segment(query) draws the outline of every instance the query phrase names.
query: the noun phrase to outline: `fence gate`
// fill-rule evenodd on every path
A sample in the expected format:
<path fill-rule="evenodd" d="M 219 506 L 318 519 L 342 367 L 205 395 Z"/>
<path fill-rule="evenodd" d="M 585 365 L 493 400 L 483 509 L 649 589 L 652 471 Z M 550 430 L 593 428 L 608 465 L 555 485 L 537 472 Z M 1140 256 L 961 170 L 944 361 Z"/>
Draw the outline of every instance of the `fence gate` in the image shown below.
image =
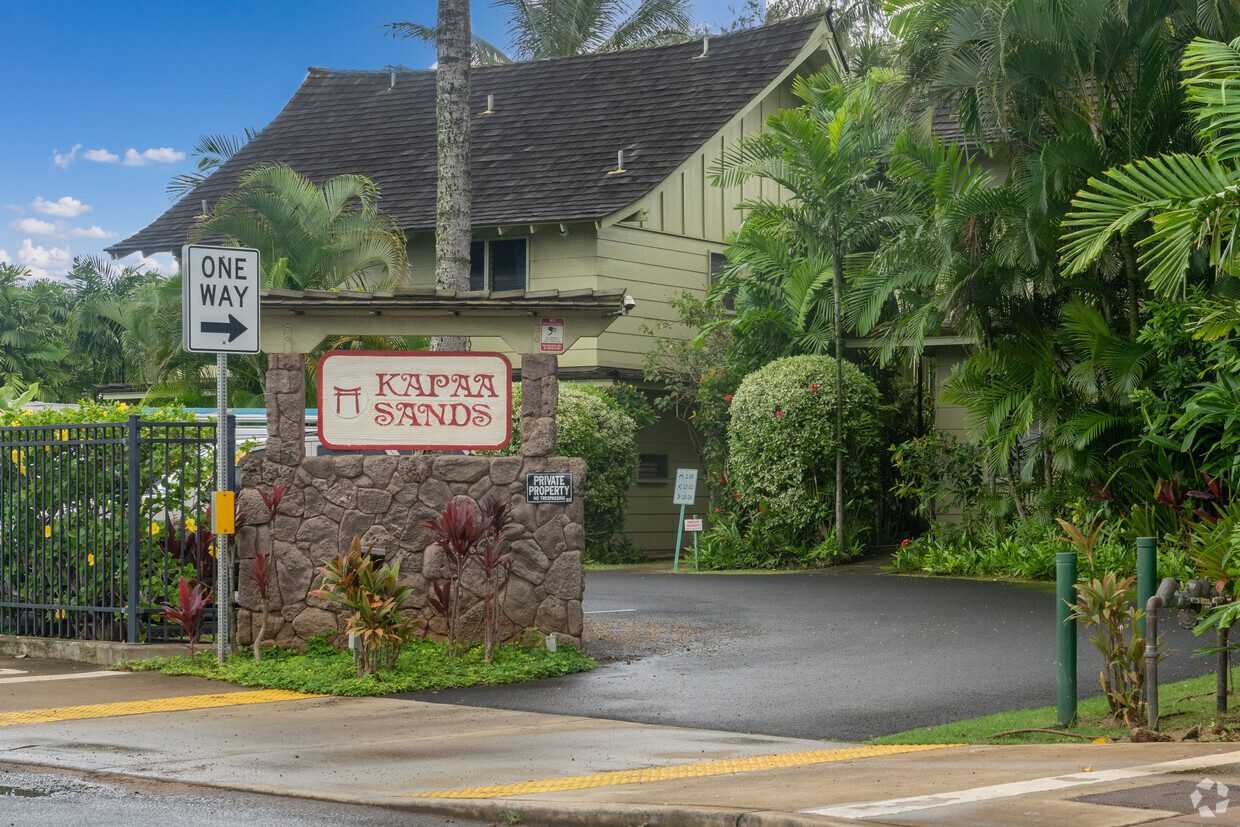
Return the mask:
<path fill-rule="evenodd" d="M 176 604 L 179 577 L 214 588 L 216 559 L 209 510 L 217 466 L 215 422 L 151 422 L 132 415 L 127 422 L 0 428 L 0 634 L 131 642 L 184 639 L 182 629 L 161 617 L 162 603 Z M 235 418 L 228 416 L 228 484 L 235 480 Z M 201 632 L 213 636 L 215 611 L 208 610 Z"/>

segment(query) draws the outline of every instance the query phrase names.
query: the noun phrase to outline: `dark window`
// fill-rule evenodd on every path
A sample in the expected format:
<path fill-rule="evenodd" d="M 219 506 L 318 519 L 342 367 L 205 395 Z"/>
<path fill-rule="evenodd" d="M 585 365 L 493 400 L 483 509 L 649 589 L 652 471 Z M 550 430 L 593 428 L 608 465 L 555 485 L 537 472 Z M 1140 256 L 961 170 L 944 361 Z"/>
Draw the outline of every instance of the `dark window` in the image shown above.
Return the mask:
<path fill-rule="evenodd" d="M 498 239 L 472 242 L 470 252 L 471 258 L 470 289 L 499 291 L 508 290 L 525 290 L 527 272 L 526 259 L 527 239 Z"/>
<path fill-rule="evenodd" d="M 486 241 L 473 241 L 470 246 L 471 267 L 470 272 L 470 291 L 478 291 L 485 289 L 486 259 Z"/>
<path fill-rule="evenodd" d="M 712 286 L 716 283 L 720 272 L 727 261 L 726 256 L 720 252 L 709 252 L 709 259 L 710 282 Z M 728 310 L 735 311 L 735 306 L 736 290 L 731 290 L 723 298 L 724 307 Z"/>
<path fill-rule="evenodd" d="M 638 479 L 661 480 L 668 480 L 668 454 L 639 454 Z"/>

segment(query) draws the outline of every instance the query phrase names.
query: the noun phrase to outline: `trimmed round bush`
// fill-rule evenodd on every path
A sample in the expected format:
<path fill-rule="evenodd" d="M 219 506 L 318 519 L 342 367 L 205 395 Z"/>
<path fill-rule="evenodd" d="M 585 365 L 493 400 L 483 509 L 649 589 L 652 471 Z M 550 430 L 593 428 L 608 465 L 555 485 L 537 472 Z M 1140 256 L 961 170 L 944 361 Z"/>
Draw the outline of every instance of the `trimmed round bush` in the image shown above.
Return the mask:
<path fill-rule="evenodd" d="M 586 557 L 601 559 L 611 554 L 611 539 L 623 529 L 627 505 L 627 493 L 638 459 L 638 451 L 634 435 L 636 426 L 632 418 L 621 410 L 617 402 L 594 387 L 561 383 L 557 411 L 557 455 L 584 458 L 588 467 L 583 497 L 586 539 Z M 499 454 L 519 456 L 521 443 L 520 424 L 521 388 L 514 384 L 512 441 Z"/>
<path fill-rule="evenodd" d="M 786 542 L 809 547 L 823 541 L 834 531 L 836 372 L 834 359 L 827 356 L 796 356 L 777 360 L 744 378 L 731 403 L 731 431 L 729 435 L 729 493 L 742 515 L 761 523 L 765 530 Z M 843 363 L 843 426 L 846 544 L 873 521 L 872 511 L 879 483 L 880 399 L 874 383 L 852 364 Z"/>

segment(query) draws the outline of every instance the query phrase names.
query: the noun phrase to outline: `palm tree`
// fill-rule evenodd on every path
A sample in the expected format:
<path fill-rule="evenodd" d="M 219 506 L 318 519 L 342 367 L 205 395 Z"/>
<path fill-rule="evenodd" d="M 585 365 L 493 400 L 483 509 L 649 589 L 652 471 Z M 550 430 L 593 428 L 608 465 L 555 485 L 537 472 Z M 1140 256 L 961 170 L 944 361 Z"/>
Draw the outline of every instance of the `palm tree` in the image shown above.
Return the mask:
<path fill-rule="evenodd" d="M 751 285 L 738 295 L 738 326 L 753 322 L 755 317 L 783 316 L 787 335 L 811 353 L 833 349 L 836 361 L 836 465 L 835 498 L 836 537 L 841 549 L 847 548 L 843 509 L 844 497 L 842 425 L 843 297 L 845 259 L 865 248 L 885 222 L 876 188 L 880 160 L 886 152 L 888 123 L 876 103 L 880 90 L 893 76 L 883 70 L 872 70 L 865 79 L 843 78 L 838 71 L 829 68 L 794 83 L 794 93 L 806 103 L 802 108 L 782 110 L 769 118 L 763 130 L 724 152 L 711 171 L 714 184 L 734 187 L 757 178 L 771 180 L 792 196 L 787 200 L 753 199 L 740 205 L 748 212 L 741 230 L 729 238 L 728 258 L 733 267 L 733 279 L 740 276 Z M 827 282 L 833 286 L 830 300 L 824 295 Z M 725 281 L 720 290 L 736 285 Z"/>
<path fill-rule="evenodd" d="M 1186 73 L 1197 72 L 1184 81 L 1192 114 L 1205 150 L 1199 155 L 1172 154 L 1149 157 L 1107 170 L 1101 177 L 1093 178 L 1071 203 L 1075 211 L 1067 215 L 1062 257 L 1068 272 L 1080 272 L 1094 263 L 1116 235 L 1122 235 L 1148 221 L 1151 232 L 1138 242 L 1139 263 L 1147 272 L 1150 285 L 1160 296 L 1178 295 L 1184 288 L 1196 254 L 1206 252 L 1210 266 L 1220 275 L 1239 276 L 1236 236 L 1240 223 L 1240 106 L 1240 37 L 1228 43 L 1198 39 L 1189 44 L 1182 67 Z"/>
<path fill-rule="evenodd" d="M 66 364 L 70 351 L 64 334 L 68 303 L 64 299 L 64 290 L 60 285 L 43 281 L 23 284 L 29 271 L 0 263 L 0 385 L 9 386 L 20 392 L 35 385 L 39 385 L 38 398 L 54 401 L 66 390 L 70 377 Z"/>
<path fill-rule="evenodd" d="M 282 163 L 256 166 L 242 175 L 238 187 L 219 201 L 211 214 L 202 216 L 191 237 L 191 243 L 222 236 L 232 243 L 258 249 L 263 267 L 262 284 L 263 288 L 308 289 L 334 289 L 342 286 L 369 287 L 404 283 L 408 277 L 404 237 L 393 218 L 377 210 L 378 188 L 367 178 L 354 175 L 335 176 L 320 187 Z"/>
<path fill-rule="evenodd" d="M 188 194 L 200 184 L 250 140 L 256 136 L 257 130 L 246 126 L 243 137 L 221 134 L 200 136 L 191 154 L 198 157 L 197 172 L 174 175 L 166 187 L 166 192 L 171 200 L 176 201 Z"/>
<path fill-rule="evenodd" d="M 494 7 L 508 10 L 510 47 L 508 53 L 476 35 L 472 37 L 473 61 L 480 66 L 663 45 L 685 40 L 691 34 L 690 0 L 640 0 L 636 8 L 623 0 L 495 0 Z M 412 37 L 431 43 L 436 42 L 436 29 L 403 21 L 388 26 L 393 36 Z"/>

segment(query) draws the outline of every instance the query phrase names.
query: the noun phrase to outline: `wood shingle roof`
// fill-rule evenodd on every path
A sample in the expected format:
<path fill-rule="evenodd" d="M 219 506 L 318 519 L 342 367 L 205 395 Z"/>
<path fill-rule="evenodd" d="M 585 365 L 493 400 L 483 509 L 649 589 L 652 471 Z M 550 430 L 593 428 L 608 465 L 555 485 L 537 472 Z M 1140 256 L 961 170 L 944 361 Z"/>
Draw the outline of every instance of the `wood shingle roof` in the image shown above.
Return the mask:
<path fill-rule="evenodd" d="M 791 66 L 804 49 L 822 37 L 820 17 L 809 17 L 710 39 L 706 57 L 701 39 L 671 46 L 476 68 L 472 69 L 473 221 L 476 226 L 595 220 L 611 215 L 646 195 Z M 409 231 L 435 227 L 435 73 L 431 71 L 335 71 L 312 68 L 300 88 L 273 121 L 207 180 L 140 232 L 108 248 L 113 255 L 174 250 L 183 245 L 204 200 L 211 205 L 234 186 L 242 172 L 257 163 L 282 161 L 317 182 L 345 172 L 368 176 L 380 186 L 381 207 Z M 623 149 L 625 173 L 608 175 Z M 494 112 L 486 114 L 488 96 L 493 96 Z"/>

